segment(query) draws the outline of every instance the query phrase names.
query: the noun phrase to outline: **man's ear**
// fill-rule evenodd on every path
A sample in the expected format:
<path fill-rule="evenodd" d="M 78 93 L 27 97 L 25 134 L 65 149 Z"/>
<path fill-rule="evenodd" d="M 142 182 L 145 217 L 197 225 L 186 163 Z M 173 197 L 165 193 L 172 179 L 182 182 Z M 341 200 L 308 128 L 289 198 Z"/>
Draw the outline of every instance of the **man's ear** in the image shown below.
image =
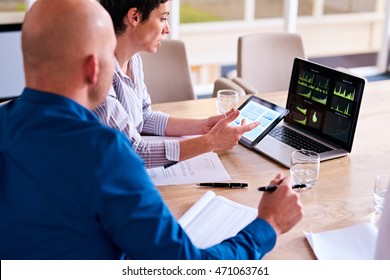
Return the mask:
<path fill-rule="evenodd" d="M 137 8 L 131 8 L 127 13 L 126 18 L 129 24 L 134 27 L 140 23 L 141 21 L 141 17 L 139 13 L 138 12 Z"/>
<path fill-rule="evenodd" d="M 97 83 L 100 69 L 99 68 L 99 62 L 97 57 L 96 54 L 92 54 L 88 56 L 85 62 L 85 71 L 86 83 L 89 85 L 93 86 Z"/>

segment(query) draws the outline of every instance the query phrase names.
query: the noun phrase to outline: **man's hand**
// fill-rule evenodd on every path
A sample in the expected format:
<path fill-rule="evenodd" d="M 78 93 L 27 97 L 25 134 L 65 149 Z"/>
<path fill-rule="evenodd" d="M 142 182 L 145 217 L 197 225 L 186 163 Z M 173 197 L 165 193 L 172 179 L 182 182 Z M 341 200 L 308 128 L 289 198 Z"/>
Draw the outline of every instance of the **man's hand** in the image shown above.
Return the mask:
<path fill-rule="evenodd" d="M 287 232 L 301 220 L 303 216 L 302 206 L 299 200 L 299 194 L 292 189 L 293 182 L 293 178 L 290 176 L 283 178 L 281 174 L 278 174 L 270 183 L 270 185 L 277 185 L 278 187 L 273 193 L 266 192 L 264 193 L 258 207 L 258 217 L 267 221 L 274 229 L 277 235 Z"/>

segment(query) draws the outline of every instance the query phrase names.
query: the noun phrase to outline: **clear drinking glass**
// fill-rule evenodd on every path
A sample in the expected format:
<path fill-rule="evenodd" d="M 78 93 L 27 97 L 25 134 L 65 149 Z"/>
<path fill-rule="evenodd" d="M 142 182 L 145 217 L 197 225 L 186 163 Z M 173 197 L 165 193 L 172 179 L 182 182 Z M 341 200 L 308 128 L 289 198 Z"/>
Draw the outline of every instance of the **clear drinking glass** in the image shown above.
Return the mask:
<path fill-rule="evenodd" d="M 376 213 L 381 214 L 383 209 L 385 198 L 386 193 L 389 185 L 390 183 L 390 174 L 385 174 L 387 175 L 378 175 L 376 178 L 374 188 L 374 208 L 375 206 Z"/>
<path fill-rule="evenodd" d="M 317 181 L 319 175 L 320 165 L 320 158 L 319 154 L 313 151 L 306 150 L 302 149 L 303 150 L 298 150 L 293 152 L 291 156 L 290 167 L 290 173 L 294 179 L 295 184 L 305 184 L 307 188 L 314 188 Z"/>
<path fill-rule="evenodd" d="M 217 111 L 220 114 L 226 114 L 231 108 L 235 109 L 238 107 L 239 99 L 239 94 L 237 91 L 233 90 L 223 89 L 225 90 L 219 90 L 217 93 L 217 99 L 216 103 Z"/>

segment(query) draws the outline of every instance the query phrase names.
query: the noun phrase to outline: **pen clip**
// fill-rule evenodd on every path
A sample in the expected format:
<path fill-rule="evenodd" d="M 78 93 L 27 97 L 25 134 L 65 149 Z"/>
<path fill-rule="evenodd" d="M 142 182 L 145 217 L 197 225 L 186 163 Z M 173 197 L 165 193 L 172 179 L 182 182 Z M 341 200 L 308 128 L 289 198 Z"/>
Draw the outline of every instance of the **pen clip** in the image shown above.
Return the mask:
<path fill-rule="evenodd" d="M 248 187 L 248 184 L 246 183 L 241 183 L 235 184 L 237 183 L 231 183 L 230 186 L 230 188 L 235 189 L 240 189 Z"/>

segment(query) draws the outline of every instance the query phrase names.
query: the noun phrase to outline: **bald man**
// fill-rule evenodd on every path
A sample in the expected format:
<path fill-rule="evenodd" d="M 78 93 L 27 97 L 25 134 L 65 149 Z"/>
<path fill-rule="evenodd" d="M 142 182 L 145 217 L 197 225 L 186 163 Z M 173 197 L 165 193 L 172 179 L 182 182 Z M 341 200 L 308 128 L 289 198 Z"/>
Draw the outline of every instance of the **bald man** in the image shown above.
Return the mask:
<path fill-rule="evenodd" d="M 26 83 L 27 88 L 54 93 L 70 98 L 88 109 L 93 109 L 104 99 L 114 72 L 109 68 L 114 65 L 113 58 L 110 52 L 115 48 L 116 42 L 110 17 L 101 8 L 95 1 L 75 1 L 38 1 L 27 14 L 23 25 L 22 38 L 22 45 Z"/>
<path fill-rule="evenodd" d="M 145 171 L 142 161 L 132 149 L 126 137 L 116 130 L 103 126 L 90 110 L 102 102 L 111 83 L 115 43 L 113 27 L 109 17 L 95 0 L 38 0 L 27 14 L 22 30 L 22 44 L 26 77 L 26 86 L 20 98 L 0 107 L 0 259 L 117 259 L 124 256 L 133 259 L 258 259 L 274 247 L 277 235 L 287 231 L 301 219 L 302 212 L 298 197 L 291 187 L 292 179 L 277 176 L 270 184 L 279 184 L 279 188 L 273 193 L 264 194 L 259 205 L 258 217 L 235 237 L 205 250 L 196 249 L 171 214 Z"/>

